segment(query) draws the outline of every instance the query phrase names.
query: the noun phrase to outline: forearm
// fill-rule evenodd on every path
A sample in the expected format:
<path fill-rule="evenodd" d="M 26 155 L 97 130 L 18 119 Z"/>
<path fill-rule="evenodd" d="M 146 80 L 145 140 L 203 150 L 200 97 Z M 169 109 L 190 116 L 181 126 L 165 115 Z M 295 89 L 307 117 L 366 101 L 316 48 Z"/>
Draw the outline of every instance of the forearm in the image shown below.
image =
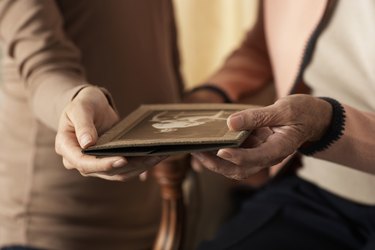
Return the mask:
<path fill-rule="evenodd" d="M 63 21 L 55 2 L 51 0 L 30 0 L 26 1 L 6 0 L 0 1 L 0 38 L 5 56 L 10 59 L 17 68 L 19 74 L 33 110 L 36 117 L 50 127 L 56 129 L 59 117 L 64 107 L 76 93 L 81 88 L 87 84 L 83 73 L 83 69 L 80 63 L 80 54 L 77 48 L 69 40 L 65 35 L 63 31 Z"/>
<path fill-rule="evenodd" d="M 311 156 L 330 161 L 369 173 L 375 174 L 375 169 L 374 165 L 375 159 L 375 114 L 371 112 L 363 112 L 342 103 L 345 113 L 345 120 L 343 129 L 340 138 L 325 150 L 316 153 Z"/>

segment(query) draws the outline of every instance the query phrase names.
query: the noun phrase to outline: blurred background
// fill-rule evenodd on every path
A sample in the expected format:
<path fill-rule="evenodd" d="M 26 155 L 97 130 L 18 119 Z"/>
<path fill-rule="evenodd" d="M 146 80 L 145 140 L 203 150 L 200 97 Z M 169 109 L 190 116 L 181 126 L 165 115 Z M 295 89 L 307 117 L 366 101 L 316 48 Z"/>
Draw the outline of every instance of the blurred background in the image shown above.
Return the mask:
<path fill-rule="evenodd" d="M 255 21 L 257 5 L 257 0 L 174 0 L 178 27 L 181 57 L 182 57 L 182 70 L 187 86 L 191 87 L 205 80 L 223 61 L 230 51 L 234 48 L 241 42 L 244 35 Z"/>
<path fill-rule="evenodd" d="M 179 36 L 180 49 L 182 61 L 182 70 L 187 87 L 190 88 L 202 82 L 218 67 L 233 48 L 237 46 L 242 39 L 246 31 L 255 21 L 257 5 L 258 0 L 238 0 L 234 1 L 228 0 L 174 0 Z M 0 71 L 0 85 L 1 83 L 1 73 Z"/>

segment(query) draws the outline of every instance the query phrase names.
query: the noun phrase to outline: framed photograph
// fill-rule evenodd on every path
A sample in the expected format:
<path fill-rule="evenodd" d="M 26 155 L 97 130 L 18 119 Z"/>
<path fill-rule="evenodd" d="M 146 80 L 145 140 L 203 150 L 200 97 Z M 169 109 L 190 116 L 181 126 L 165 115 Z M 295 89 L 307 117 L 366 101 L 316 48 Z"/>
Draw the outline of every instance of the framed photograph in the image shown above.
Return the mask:
<path fill-rule="evenodd" d="M 227 126 L 226 121 L 231 113 L 251 107 L 248 105 L 226 104 L 161 104 L 157 105 L 143 105 L 121 121 L 115 126 L 100 137 L 96 145 L 82 151 L 87 154 L 101 156 L 117 155 L 128 156 L 155 155 L 167 155 L 179 153 L 187 153 L 197 151 L 209 151 L 227 147 L 239 147 L 248 134 L 247 131 L 234 132 L 229 130 Z"/>

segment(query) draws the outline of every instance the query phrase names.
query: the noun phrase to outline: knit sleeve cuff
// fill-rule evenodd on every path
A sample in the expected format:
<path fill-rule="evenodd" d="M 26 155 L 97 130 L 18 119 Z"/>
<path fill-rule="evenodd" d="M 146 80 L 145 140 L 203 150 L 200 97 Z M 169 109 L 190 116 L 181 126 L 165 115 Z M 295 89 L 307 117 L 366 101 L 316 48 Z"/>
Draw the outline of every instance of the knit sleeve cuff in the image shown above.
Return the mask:
<path fill-rule="evenodd" d="M 229 96 L 224 90 L 217 86 L 209 83 L 204 83 L 206 84 L 203 84 L 194 88 L 189 92 L 192 93 L 202 90 L 206 90 L 211 91 L 215 93 L 220 96 L 223 100 L 224 103 L 233 103 L 233 102 Z"/>
<path fill-rule="evenodd" d="M 314 142 L 307 145 L 305 144 L 301 146 L 298 150 L 301 153 L 308 156 L 327 149 L 335 142 L 340 139 L 343 134 L 345 127 L 345 111 L 342 105 L 336 100 L 331 98 L 325 97 L 320 97 L 320 99 L 324 100 L 331 104 L 332 108 L 332 114 L 330 124 L 326 132 L 319 141 Z"/>

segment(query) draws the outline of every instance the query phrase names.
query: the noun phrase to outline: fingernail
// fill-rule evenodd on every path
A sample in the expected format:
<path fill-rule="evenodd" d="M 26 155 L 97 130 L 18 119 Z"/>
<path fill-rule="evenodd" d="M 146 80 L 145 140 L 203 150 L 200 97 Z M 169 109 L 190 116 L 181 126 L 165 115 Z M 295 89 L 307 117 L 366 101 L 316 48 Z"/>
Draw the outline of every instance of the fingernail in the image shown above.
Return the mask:
<path fill-rule="evenodd" d="M 121 159 L 116 161 L 112 164 L 112 167 L 117 168 L 125 166 L 127 162 L 125 159 Z"/>
<path fill-rule="evenodd" d="M 242 115 L 238 114 L 237 115 L 233 115 L 229 117 L 229 122 L 228 122 L 229 124 L 231 129 L 233 129 L 238 130 L 243 129 L 244 125 L 244 119 Z"/>
<path fill-rule="evenodd" d="M 90 134 L 86 133 L 84 134 L 80 137 L 80 141 L 81 147 L 85 148 L 86 147 L 92 142 L 92 138 Z"/>
<path fill-rule="evenodd" d="M 144 172 L 140 174 L 139 177 L 140 181 L 146 181 L 147 179 L 147 172 Z"/>
<path fill-rule="evenodd" d="M 219 156 L 221 158 L 225 159 L 229 159 L 233 157 L 232 154 L 231 154 L 228 152 L 224 150 L 219 150 L 217 154 L 217 156 Z"/>

